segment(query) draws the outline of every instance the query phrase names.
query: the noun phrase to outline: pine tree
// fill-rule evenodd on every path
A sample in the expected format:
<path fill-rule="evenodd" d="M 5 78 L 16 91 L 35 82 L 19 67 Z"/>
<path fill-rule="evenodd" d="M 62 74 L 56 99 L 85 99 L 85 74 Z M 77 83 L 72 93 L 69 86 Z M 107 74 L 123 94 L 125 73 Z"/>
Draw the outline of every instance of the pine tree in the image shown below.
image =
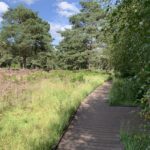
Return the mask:
<path fill-rule="evenodd" d="M 63 65 L 65 69 L 88 69 L 90 65 L 90 58 L 93 53 L 96 53 L 92 50 L 100 46 L 102 43 L 101 39 L 101 35 L 100 33 L 102 28 L 105 23 L 105 13 L 103 9 L 102 10 L 98 2 L 92 0 L 91 2 L 91 0 L 86 2 L 85 1 L 81 1 L 81 5 L 82 9 L 81 9 L 80 13 L 77 14 L 71 17 L 70 18 L 70 22 L 72 26 L 72 29 L 61 32 L 61 34 L 64 38 L 62 42 L 60 44 L 58 48 L 62 54 L 61 60 Z"/>
<path fill-rule="evenodd" d="M 2 27 L 1 34 L 1 41 L 6 44 L 5 50 L 9 52 L 13 57 L 19 57 L 21 67 L 26 67 L 27 65 L 27 58 L 36 56 L 39 52 L 47 52 L 51 50 L 51 47 L 50 43 L 52 39 L 49 33 L 50 28 L 49 24 L 38 17 L 37 13 L 33 12 L 32 10 L 28 9 L 23 6 L 18 6 L 17 8 L 13 9 L 11 9 L 4 14 L 3 17 Z"/>

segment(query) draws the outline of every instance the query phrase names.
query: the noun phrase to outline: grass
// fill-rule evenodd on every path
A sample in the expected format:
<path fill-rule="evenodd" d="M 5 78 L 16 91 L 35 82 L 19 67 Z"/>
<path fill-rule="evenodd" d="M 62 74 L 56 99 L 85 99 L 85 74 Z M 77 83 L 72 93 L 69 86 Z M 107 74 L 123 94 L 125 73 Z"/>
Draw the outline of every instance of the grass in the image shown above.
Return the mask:
<path fill-rule="evenodd" d="M 109 94 L 109 104 L 112 105 L 119 106 L 117 105 L 122 106 L 136 106 L 137 104 L 137 100 L 136 102 L 137 97 L 138 89 L 139 91 L 139 86 L 135 81 L 128 79 L 122 79 L 116 78 L 118 79 L 114 79 L 113 82 L 112 87 Z"/>
<path fill-rule="evenodd" d="M 150 150 L 150 135 L 145 133 L 130 133 L 122 132 L 121 135 L 122 141 L 125 147 L 125 150 Z"/>
<path fill-rule="evenodd" d="M 80 104 L 83 99 L 94 89 L 105 81 L 108 77 L 108 75 L 101 73 L 85 71 L 74 72 L 68 71 L 53 71 L 49 73 L 39 71 L 35 72 L 19 76 L 18 77 L 18 73 L 12 76 L 5 77 L 5 81 L 12 85 L 11 89 L 10 87 L 11 94 L 6 91 L 5 95 L 7 102 L 4 102 L 1 96 L 1 104 L 3 104 L 3 107 L 1 107 L 0 120 L 0 146 L 2 150 L 51 150 L 58 141 L 63 132 L 64 129 L 68 123 L 70 117 L 76 110 Z M 18 92 L 23 85 L 25 86 L 23 91 L 19 93 L 17 99 L 18 100 L 14 99 L 15 103 L 13 103 L 12 94 L 15 90 L 13 89 L 18 88 Z"/>
<path fill-rule="evenodd" d="M 137 98 L 138 96 L 138 92 L 140 88 L 140 83 L 137 83 L 134 79 L 126 78 L 114 78 L 113 81 L 112 87 L 109 94 L 109 104 L 115 106 L 139 106 Z M 125 150 L 150 150 L 150 138 L 149 129 L 147 129 L 144 127 L 140 127 L 140 124 L 139 126 L 141 129 L 137 129 L 137 131 L 126 131 L 122 130 L 120 134 L 123 145 Z M 149 117 L 149 115 L 144 113 L 145 119 Z M 143 101 L 144 103 L 144 98 Z M 141 131 L 142 130 L 142 133 Z"/>

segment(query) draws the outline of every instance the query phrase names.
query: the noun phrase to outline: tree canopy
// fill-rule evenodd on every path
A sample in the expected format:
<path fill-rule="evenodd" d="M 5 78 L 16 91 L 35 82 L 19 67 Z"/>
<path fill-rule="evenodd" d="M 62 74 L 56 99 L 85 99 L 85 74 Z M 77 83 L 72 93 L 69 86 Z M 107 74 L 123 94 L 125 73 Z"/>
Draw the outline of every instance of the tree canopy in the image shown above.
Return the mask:
<path fill-rule="evenodd" d="M 150 64 L 150 50 L 149 52 L 150 46 L 150 40 L 149 35 L 150 31 L 149 26 L 150 3 L 146 0 L 124 0 L 119 3 L 119 5 L 114 9 L 113 9 L 108 13 L 107 18 L 108 25 L 106 27 L 105 31 L 106 35 L 105 38 L 107 42 L 106 42 L 109 48 L 109 55 L 111 63 L 116 72 L 120 72 L 122 76 L 133 76 L 144 69 L 148 68 Z"/>
<path fill-rule="evenodd" d="M 80 3 L 82 8 L 81 9 L 80 13 L 77 14 L 71 17 L 70 18 L 70 22 L 72 26 L 72 29 L 61 32 L 62 37 L 64 38 L 58 47 L 59 51 L 62 55 L 61 56 L 61 62 L 65 69 L 89 69 L 91 64 L 91 62 L 96 63 L 90 59 L 93 58 L 93 60 L 96 52 L 99 56 L 102 53 L 98 52 L 97 53 L 97 48 L 102 47 L 100 46 L 104 44 L 101 39 L 101 30 L 105 23 L 105 11 L 102 9 L 97 1 L 81 1 Z M 96 56 L 95 58 L 96 61 Z"/>
<path fill-rule="evenodd" d="M 50 25 L 45 21 L 38 17 L 37 13 L 33 12 L 32 10 L 28 9 L 23 6 L 20 6 L 14 9 L 11 9 L 4 14 L 3 16 L 2 29 L 0 33 L 1 45 L 5 51 L 1 50 L 2 55 L 4 55 L 0 58 L 1 62 L 1 65 L 7 65 L 8 57 L 10 61 L 13 58 L 18 59 L 16 60 L 20 62 L 20 66 L 23 67 L 27 67 L 27 64 L 31 64 L 32 63 L 34 58 L 38 56 L 39 53 L 44 52 L 49 52 L 53 49 L 50 43 L 52 39 L 49 33 L 50 27 Z M 27 61 L 28 58 L 29 60 L 32 56 L 32 62 Z"/>
<path fill-rule="evenodd" d="M 111 96 L 112 100 L 117 101 L 119 98 L 122 104 L 124 99 L 130 102 L 135 99 L 134 103 L 141 102 L 142 107 L 144 108 L 144 112 L 145 116 L 149 116 L 150 108 L 150 50 L 150 27 L 149 29 L 150 21 L 150 16 L 149 18 L 150 10 L 150 4 L 149 0 L 122 0 L 114 7 L 109 10 L 106 18 L 107 22 L 104 31 L 105 36 L 104 40 L 107 45 L 107 49 L 106 49 L 111 65 L 114 70 L 115 77 L 119 80 L 115 81 L 112 88 Z"/>

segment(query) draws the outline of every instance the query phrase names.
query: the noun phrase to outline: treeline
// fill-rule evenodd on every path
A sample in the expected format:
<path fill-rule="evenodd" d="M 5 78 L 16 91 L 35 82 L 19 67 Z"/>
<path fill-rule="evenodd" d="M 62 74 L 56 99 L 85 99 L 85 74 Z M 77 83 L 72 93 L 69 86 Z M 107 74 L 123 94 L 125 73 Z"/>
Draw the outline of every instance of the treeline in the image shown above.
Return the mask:
<path fill-rule="evenodd" d="M 109 70 L 109 65 L 108 58 L 103 51 L 106 46 L 102 40 L 102 36 L 101 31 L 105 23 L 106 12 L 100 7 L 99 3 L 95 1 L 90 1 L 86 2 L 81 0 L 81 9 L 80 13 L 73 16 L 69 19 L 72 29 L 61 32 L 61 34 L 64 38 L 60 44 L 55 48 L 52 45 L 52 38 L 49 32 L 50 26 L 47 22 L 42 20 L 38 15 L 38 14 L 29 9 L 28 9 L 23 6 L 19 6 L 15 9 L 11 9 L 3 15 L 2 27 L 0 33 L 0 67 L 28 68 L 56 69 L 57 68 L 73 70 L 82 69 L 102 69 Z"/>
<path fill-rule="evenodd" d="M 43 68 L 47 66 L 45 65 L 49 65 L 52 55 L 51 57 L 52 45 L 49 43 L 53 40 L 52 39 L 49 33 L 50 28 L 49 24 L 38 17 L 37 13 L 33 12 L 33 11 L 22 6 L 20 6 L 14 9 L 10 9 L 3 15 L 2 28 L 0 34 L 0 66 L 3 67 L 15 67 L 28 68 L 41 67 Z"/>

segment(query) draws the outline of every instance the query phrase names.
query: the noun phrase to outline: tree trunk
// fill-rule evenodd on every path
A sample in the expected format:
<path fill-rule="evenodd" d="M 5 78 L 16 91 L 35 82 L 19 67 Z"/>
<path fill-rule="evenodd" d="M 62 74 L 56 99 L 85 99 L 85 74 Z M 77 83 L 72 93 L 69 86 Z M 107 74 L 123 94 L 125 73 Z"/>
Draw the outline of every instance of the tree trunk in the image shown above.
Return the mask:
<path fill-rule="evenodd" d="M 26 57 L 23 57 L 23 68 L 26 68 Z"/>

